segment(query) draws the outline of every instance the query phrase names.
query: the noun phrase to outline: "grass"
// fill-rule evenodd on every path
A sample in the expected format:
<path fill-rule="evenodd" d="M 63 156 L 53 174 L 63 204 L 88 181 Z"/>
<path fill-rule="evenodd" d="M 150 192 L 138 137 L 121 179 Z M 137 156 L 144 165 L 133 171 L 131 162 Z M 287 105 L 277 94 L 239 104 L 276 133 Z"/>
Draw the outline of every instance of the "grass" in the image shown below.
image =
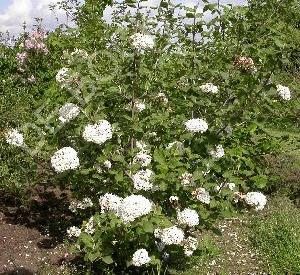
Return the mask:
<path fill-rule="evenodd" d="M 271 274 L 300 274 L 300 213 L 298 208 L 288 199 L 281 196 L 277 196 L 270 202 L 270 206 L 265 215 L 266 215 L 263 219 L 258 215 L 254 220 L 251 229 L 250 238 L 253 244 L 261 253 L 264 256 L 268 263 Z"/>

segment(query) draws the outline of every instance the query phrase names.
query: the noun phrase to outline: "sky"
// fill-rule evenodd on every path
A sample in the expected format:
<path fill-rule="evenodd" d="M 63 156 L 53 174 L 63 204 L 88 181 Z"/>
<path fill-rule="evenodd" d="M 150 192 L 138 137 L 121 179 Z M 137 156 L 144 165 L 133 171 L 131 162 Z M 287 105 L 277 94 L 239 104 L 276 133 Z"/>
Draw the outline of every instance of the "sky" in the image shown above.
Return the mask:
<path fill-rule="evenodd" d="M 39 17 L 43 18 L 44 25 L 46 29 L 53 29 L 57 25 L 57 21 L 55 18 L 57 17 L 59 22 L 65 22 L 65 17 L 63 12 L 57 10 L 55 16 L 49 9 L 49 4 L 53 4 L 61 0 L 0 0 L 0 31 L 3 32 L 8 31 L 13 34 L 17 34 L 22 31 L 22 27 L 24 20 L 29 27 L 30 28 L 34 22 L 34 18 Z M 245 4 L 247 0 L 220 0 L 220 4 Z M 196 0 L 175 0 L 175 1 L 184 3 L 189 4 L 196 2 Z M 147 0 L 151 2 L 155 2 L 159 0 Z M 216 0 L 212 0 L 212 2 L 216 2 Z"/>

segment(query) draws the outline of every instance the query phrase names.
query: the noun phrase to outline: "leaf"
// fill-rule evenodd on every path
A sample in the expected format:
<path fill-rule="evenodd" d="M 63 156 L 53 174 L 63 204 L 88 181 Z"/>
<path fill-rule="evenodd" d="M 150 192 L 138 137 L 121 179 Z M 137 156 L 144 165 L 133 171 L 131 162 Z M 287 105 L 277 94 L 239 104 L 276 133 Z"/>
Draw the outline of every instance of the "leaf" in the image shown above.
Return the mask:
<path fill-rule="evenodd" d="M 114 261 L 110 255 L 102 257 L 102 261 L 107 264 L 112 264 Z"/>
<path fill-rule="evenodd" d="M 150 222 L 148 221 L 144 223 L 143 226 L 144 231 L 148 233 L 152 233 L 154 229 L 153 226 L 154 225 Z"/>

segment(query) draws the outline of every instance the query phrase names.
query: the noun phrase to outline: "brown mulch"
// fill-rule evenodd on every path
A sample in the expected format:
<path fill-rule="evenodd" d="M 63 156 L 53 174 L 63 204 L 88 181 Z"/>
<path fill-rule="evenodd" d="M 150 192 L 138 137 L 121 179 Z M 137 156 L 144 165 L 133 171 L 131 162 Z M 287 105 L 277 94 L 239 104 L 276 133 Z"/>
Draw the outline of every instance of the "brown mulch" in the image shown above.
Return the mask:
<path fill-rule="evenodd" d="M 26 205 L 15 197 L 0 190 L 0 274 L 41 274 L 40 270 L 47 268 L 51 270 L 59 270 L 63 263 L 68 257 L 67 249 L 63 242 L 65 235 L 61 232 L 66 232 L 66 230 L 72 223 L 72 216 L 68 209 L 69 201 L 69 194 L 58 189 L 46 189 L 42 187 L 30 193 L 30 199 L 26 201 Z M 57 274 L 61 273 L 57 271 Z"/>

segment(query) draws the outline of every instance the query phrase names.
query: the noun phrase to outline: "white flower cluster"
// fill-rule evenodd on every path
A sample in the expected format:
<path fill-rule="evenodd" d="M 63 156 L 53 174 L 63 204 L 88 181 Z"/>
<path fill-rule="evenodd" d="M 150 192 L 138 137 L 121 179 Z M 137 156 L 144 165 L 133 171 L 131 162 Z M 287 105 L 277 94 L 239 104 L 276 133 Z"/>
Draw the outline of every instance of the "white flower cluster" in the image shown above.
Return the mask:
<path fill-rule="evenodd" d="M 145 103 L 144 103 L 140 101 L 136 101 L 135 103 L 134 101 L 134 109 L 138 111 L 139 112 L 140 112 L 146 109 L 146 107 Z"/>
<path fill-rule="evenodd" d="M 95 143 L 100 145 L 104 143 L 106 141 L 112 138 L 112 127 L 110 123 L 106 120 L 100 120 L 98 123 L 91 125 L 92 124 L 88 124 L 85 128 L 83 133 L 83 137 L 86 141 Z"/>
<path fill-rule="evenodd" d="M 170 196 L 169 199 L 170 202 L 173 203 L 180 201 L 179 200 L 178 196 Z"/>
<path fill-rule="evenodd" d="M 231 191 L 235 191 L 234 190 L 236 186 L 235 183 L 230 183 L 224 182 L 226 183 L 222 183 L 220 184 L 215 186 L 214 190 L 217 192 L 218 192 L 223 189 L 227 188 L 231 190 Z"/>
<path fill-rule="evenodd" d="M 24 138 L 22 134 L 16 129 L 10 129 L 12 130 L 8 130 L 5 134 L 6 141 L 7 143 L 15 146 L 20 147 L 24 145 Z"/>
<path fill-rule="evenodd" d="M 166 95 L 163 93 L 161 92 L 157 94 L 156 98 L 166 104 L 167 102 L 168 104 L 168 99 Z"/>
<path fill-rule="evenodd" d="M 137 50 L 140 51 L 148 49 L 152 49 L 154 46 L 155 45 L 153 37 L 150 35 L 145 34 L 141 33 L 135 33 L 129 38 L 131 38 L 133 47 Z"/>
<path fill-rule="evenodd" d="M 179 211 L 177 214 L 177 219 L 179 223 L 179 224 L 186 225 L 190 227 L 193 227 L 199 224 L 199 217 L 198 213 L 194 210 L 192 209 L 186 208 L 182 211 Z"/>
<path fill-rule="evenodd" d="M 265 206 L 267 202 L 266 196 L 263 194 L 259 192 L 249 192 L 245 195 L 244 199 L 247 204 L 255 208 L 256 211 L 262 210 Z"/>
<path fill-rule="evenodd" d="M 151 162 L 152 161 L 152 157 L 144 151 L 140 151 L 142 152 L 138 152 L 136 156 L 134 157 L 133 162 L 135 163 L 139 163 L 144 167 L 148 166 Z"/>
<path fill-rule="evenodd" d="M 183 246 L 184 250 L 184 254 L 187 256 L 192 256 L 193 252 L 197 249 L 198 245 L 198 240 L 196 238 L 189 236 L 188 238 L 184 240 L 184 244 Z"/>
<path fill-rule="evenodd" d="M 133 265 L 138 267 L 148 263 L 152 260 L 151 259 L 148 254 L 147 250 L 143 249 L 138 249 L 133 255 L 132 259 L 132 263 Z"/>
<path fill-rule="evenodd" d="M 147 147 L 148 149 L 148 146 L 145 142 L 141 141 L 136 141 L 136 147 L 140 150 L 144 152 L 148 152 Z"/>
<path fill-rule="evenodd" d="M 188 186 L 191 185 L 191 184 L 193 180 L 193 175 L 191 173 L 185 172 L 178 178 L 181 180 L 181 184 L 184 186 Z"/>
<path fill-rule="evenodd" d="M 201 85 L 200 88 L 203 92 L 208 93 L 214 94 L 218 93 L 218 87 L 214 85 L 211 83 L 208 83 Z"/>
<path fill-rule="evenodd" d="M 153 205 L 148 199 L 141 195 L 131 195 L 125 198 L 124 199 L 114 194 L 107 193 L 99 198 L 99 202 L 101 209 L 102 214 L 107 211 L 111 211 L 115 213 L 124 223 L 128 223 L 133 221 L 137 218 L 147 214 L 151 212 Z"/>
<path fill-rule="evenodd" d="M 203 188 L 198 188 L 192 192 L 193 197 L 203 203 L 208 204 L 210 203 L 211 198 L 209 192 L 207 191 Z"/>
<path fill-rule="evenodd" d="M 112 163 L 108 160 L 106 160 L 106 162 L 105 160 L 103 164 L 105 168 L 110 169 L 112 167 Z"/>
<path fill-rule="evenodd" d="M 76 209 L 80 209 L 84 210 L 85 209 L 93 206 L 93 203 L 91 199 L 89 198 L 84 198 L 82 201 L 76 202 L 75 201 L 71 202 L 69 208 L 72 212 L 76 212 L 78 210 Z"/>
<path fill-rule="evenodd" d="M 64 67 L 60 69 L 56 75 L 56 81 L 61 84 L 67 82 L 68 82 L 69 78 L 69 69 Z"/>
<path fill-rule="evenodd" d="M 120 206 L 123 200 L 122 198 L 116 195 L 109 193 L 107 193 L 105 194 L 99 198 L 99 203 L 101 208 L 101 212 L 103 213 L 107 211 L 111 211 L 112 212 L 117 213 Z"/>
<path fill-rule="evenodd" d="M 183 230 L 175 226 L 173 226 L 168 228 L 162 229 L 155 229 L 154 234 L 155 237 L 159 239 L 166 245 L 173 245 L 171 244 L 181 245 L 185 237 L 184 234 Z"/>
<path fill-rule="evenodd" d="M 154 172 L 149 169 L 145 169 L 147 170 L 141 170 L 136 173 L 132 176 L 133 184 L 134 184 L 134 188 L 138 190 L 148 190 L 152 189 L 153 185 L 152 179 Z"/>
<path fill-rule="evenodd" d="M 75 104 L 71 103 L 66 103 L 66 104 L 62 106 L 59 110 L 59 120 L 63 123 L 67 123 L 72 120 L 78 116 L 80 112 L 80 108 Z"/>
<path fill-rule="evenodd" d="M 208 125 L 206 121 L 202 119 L 196 118 L 198 119 L 191 119 L 186 122 L 185 123 L 186 129 L 191 132 L 196 133 L 198 132 L 203 133 L 207 131 L 208 129 Z"/>
<path fill-rule="evenodd" d="M 211 150 L 210 153 L 210 155 L 214 158 L 218 159 L 223 157 L 225 154 L 225 153 L 224 149 L 222 145 L 217 145 L 215 149 L 216 150 Z"/>
<path fill-rule="evenodd" d="M 84 227 L 85 227 L 84 231 L 89 234 L 93 234 L 95 231 L 94 225 L 95 227 L 94 219 L 92 216 L 85 225 Z"/>
<path fill-rule="evenodd" d="M 69 170 L 73 170 L 79 167 L 80 163 L 79 164 L 79 159 L 77 155 L 77 153 L 73 148 L 69 147 L 64 147 L 56 152 L 51 158 L 51 164 L 55 171 L 58 172 L 63 172 Z"/>
<path fill-rule="evenodd" d="M 286 100 L 290 100 L 291 98 L 291 93 L 289 88 L 285 86 L 279 84 L 275 87 L 277 87 L 277 91 L 279 96 L 283 99 Z"/>
<path fill-rule="evenodd" d="M 67 228 L 67 233 L 69 238 L 75 237 L 79 237 L 81 233 L 81 229 L 75 226 L 70 227 L 68 230 Z"/>
<path fill-rule="evenodd" d="M 124 223 L 128 223 L 133 221 L 137 218 L 150 213 L 152 209 L 153 205 L 152 204 L 148 199 L 141 195 L 131 195 L 125 198 L 124 198 L 120 206 L 119 206 L 117 215 L 122 219 Z"/>

